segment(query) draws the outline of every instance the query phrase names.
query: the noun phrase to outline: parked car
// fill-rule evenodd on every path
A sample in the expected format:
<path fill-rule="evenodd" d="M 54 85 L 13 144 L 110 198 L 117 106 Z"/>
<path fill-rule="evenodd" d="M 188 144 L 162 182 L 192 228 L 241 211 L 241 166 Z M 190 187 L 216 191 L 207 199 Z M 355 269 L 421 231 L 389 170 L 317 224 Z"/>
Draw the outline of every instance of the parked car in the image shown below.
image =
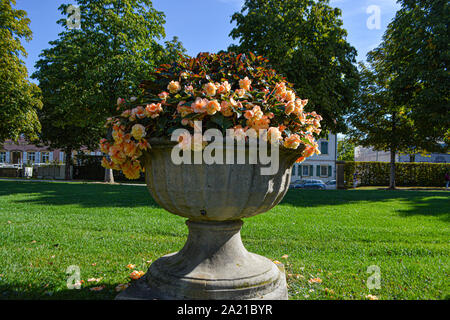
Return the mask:
<path fill-rule="evenodd" d="M 289 189 L 295 189 L 295 186 L 299 184 L 301 181 L 302 180 L 297 180 L 292 182 L 291 182 L 289 186 Z"/>
<path fill-rule="evenodd" d="M 336 180 L 333 180 L 329 181 L 325 183 L 327 191 L 328 190 L 332 190 L 337 189 Z"/>
<path fill-rule="evenodd" d="M 295 184 L 294 183 L 294 188 L 297 189 L 301 188 L 302 189 L 317 189 L 324 190 L 326 189 L 326 185 L 321 180 L 309 179 L 304 179 L 306 180 L 301 180 L 299 183 Z"/>

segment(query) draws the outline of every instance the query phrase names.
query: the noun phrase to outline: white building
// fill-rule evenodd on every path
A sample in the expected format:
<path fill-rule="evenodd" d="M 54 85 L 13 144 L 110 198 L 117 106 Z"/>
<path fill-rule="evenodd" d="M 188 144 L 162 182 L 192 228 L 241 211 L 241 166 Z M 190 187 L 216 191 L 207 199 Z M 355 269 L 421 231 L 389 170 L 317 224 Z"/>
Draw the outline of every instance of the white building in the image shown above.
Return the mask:
<path fill-rule="evenodd" d="M 434 153 L 427 155 L 415 154 L 414 157 L 414 162 L 419 162 L 440 163 L 450 163 L 450 154 Z M 398 156 L 398 162 L 410 162 L 410 155 L 402 155 L 402 154 Z"/>
<path fill-rule="evenodd" d="M 314 155 L 308 158 L 303 162 L 299 164 L 295 164 L 292 170 L 291 182 L 303 179 L 317 179 L 325 182 L 336 179 L 337 142 L 337 136 L 333 134 L 329 134 L 328 139 L 319 139 L 318 142 L 321 153 L 320 155 Z"/>
<path fill-rule="evenodd" d="M 354 151 L 355 157 L 354 161 L 363 161 L 363 162 L 367 161 L 386 162 L 390 162 L 390 154 L 389 152 L 372 150 L 372 148 L 367 148 L 359 146 L 355 148 L 355 153 Z M 396 155 L 396 161 L 398 161 L 398 155 Z"/>
<path fill-rule="evenodd" d="M 390 162 L 390 153 L 383 151 L 376 151 L 371 148 L 365 148 L 360 146 L 355 148 L 355 161 L 367 161 L 386 162 Z M 428 155 L 414 154 L 414 162 L 444 163 L 450 163 L 450 154 L 432 153 Z M 410 155 L 406 154 L 396 154 L 395 161 L 398 162 L 410 162 Z"/>

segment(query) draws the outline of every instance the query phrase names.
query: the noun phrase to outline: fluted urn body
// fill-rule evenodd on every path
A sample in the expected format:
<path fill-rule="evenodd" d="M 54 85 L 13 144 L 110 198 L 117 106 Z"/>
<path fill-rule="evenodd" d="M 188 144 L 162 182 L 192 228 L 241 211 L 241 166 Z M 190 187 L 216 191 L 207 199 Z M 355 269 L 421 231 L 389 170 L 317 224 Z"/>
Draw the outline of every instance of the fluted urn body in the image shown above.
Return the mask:
<path fill-rule="evenodd" d="M 303 150 L 301 146 L 296 150 L 287 149 L 280 147 L 277 156 L 277 170 L 271 174 L 262 174 L 261 169 L 273 164 L 249 163 L 250 145 L 243 146 L 246 162 L 238 165 L 238 147 L 232 147 L 235 152 L 231 157 L 230 148 L 223 147 L 223 164 L 185 164 L 177 164 L 173 157 L 175 143 L 162 140 L 150 141 L 152 149 L 144 155 L 146 182 L 151 195 L 158 204 L 171 213 L 188 218 L 189 235 L 186 245 L 179 252 L 167 255 L 154 262 L 142 280 L 119 295 L 119 299 L 287 299 L 286 281 L 283 268 L 264 257 L 248 252 L 242 244 L 240 233 L 243 219 L 268 211 L 281 201 L 289 188 L 292 166 Z M 195 157 L 195 152 L 190 151 L 192 161 Z"/>
<path fill-rule="evenodd" d="M 261 168 L 269 166 L 260 164 L 237 164 L 238 149 L 235 147 L 232 164 L 228 164 L 225 158 L 222 164 L 174 164 L 171 158 L 174 142 L 161 142 L 153 143 L 151 151 L 145 155 L 146 180 L 149 191 L 157 203 L 171 213 L 185 217 L 195 221 L 217 221 L 236 220 L 253 216 L 268 211 L 282 200 L 289 187 L 292 165 L 299 156 L 300 150 L 279 149 L 279 167 L 276 173 L 272 175 L 261 175 Z M 223 147 L 223 157 L 226 158 L 227 148 Z M 249 149 L 247 144 L 245 151 L 248 160 Z"/>

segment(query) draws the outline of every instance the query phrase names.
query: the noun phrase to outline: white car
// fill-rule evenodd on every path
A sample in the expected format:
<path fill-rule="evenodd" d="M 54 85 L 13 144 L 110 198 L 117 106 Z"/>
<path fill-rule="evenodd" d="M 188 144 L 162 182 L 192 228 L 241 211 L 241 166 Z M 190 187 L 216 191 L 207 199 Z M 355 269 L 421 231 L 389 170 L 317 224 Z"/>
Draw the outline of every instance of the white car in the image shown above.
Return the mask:
<path fill-rule="evenodd" d="M 326 187 L 326 190 L 333 190 L 337 189 L 337 187 L 336 180 L 331 180 L 325 183 Z"/>

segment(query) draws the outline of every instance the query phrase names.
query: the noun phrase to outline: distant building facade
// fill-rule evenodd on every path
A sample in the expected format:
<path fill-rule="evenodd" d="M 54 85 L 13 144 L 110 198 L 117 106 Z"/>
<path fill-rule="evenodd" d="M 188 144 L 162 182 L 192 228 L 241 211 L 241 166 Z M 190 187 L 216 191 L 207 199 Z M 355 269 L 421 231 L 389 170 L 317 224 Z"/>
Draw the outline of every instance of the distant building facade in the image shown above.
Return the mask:
<path fill-rule="evenodd" d="M 317 179 L 325 182 L 336 179 L 337 142 L 337 135 L 333 134 L 329 134 L 327 139 L 319 139 L 318 143 L 321 154 L 312 156 L 308 158 L 304 162 L 294 165 L 292 172 L 291 182 L 303 179 Z"/>
<path fill-rule="evenodd" d="M 386 162 L 390 162 L 390 153 L 388 152 L 382 151 L 378 151 L 371 148 L 367 148 L 359 146 L 355 148 L 354 156 L 355 154 L 355 161 L 367 161 Z M 396 155 L 396 161 L 398 161 L 398 155 Z"/>
<path fill-rule="evenodd" d="M 47 164 L 56 162 L 62 164 L 65 162 L 65 153 L 61 150 L 58 149 L 52 150 L 45 146 L 39 147 L 29 143 L 25 139 L 21 138 L 16 142 L 9 140 L 5 141 L 0 147 L 0 166 L 5 167 L 11 166 L 12 167 L 21 167 L 25 164 L 32 164 L 38 166 L 42 164 Z M 101 155 L 102 153 L 98 151 L 94 152 L 87 151 L 90 155 Z M 73 155 L 77 154 L 75 151 Z"/>
<path fill-rule="evenodd" d="M 372 150 L 372 148 L 356 147 L 355 150 L 355 161 L 369 161 L 386 162 L 390 162 L 390 152 Z M 414 154 L 414 162 L 444 163 L 450 163 L 450 154 L 433 153 L 427 156 L 424 156 L 420 154 Z M 411 158 L 409 154 L 396 154 L 396 162 L 410 162 Z"/>
<path fill-rule="evenodd" d="M 414 162 L 419 162 L 440 163 L 450 163 L 450 154 L 433 153 L 428 156 L 424 156 L 420 154 L 415 154 L 414 157 Z M 399 155 L 398 158 L 398 162 L 410 162 L 410 155 Z"/>
<path fill-rule="evenodd" d="M 31 164 L 41 164 L 50 163 L 56 161 L 60 162 L 64 162 L 64 153 L 60 150 L 51 150 L 47 147 L 40 147 L 30 144 L 25 140 L 26 139 L 21 138 L 16 142 L 9 140 L 5 141 L 0 147 L 0 165 L 6 166 L 8 165 L 17 166 L 21 166 L 28 163 Z"/>

